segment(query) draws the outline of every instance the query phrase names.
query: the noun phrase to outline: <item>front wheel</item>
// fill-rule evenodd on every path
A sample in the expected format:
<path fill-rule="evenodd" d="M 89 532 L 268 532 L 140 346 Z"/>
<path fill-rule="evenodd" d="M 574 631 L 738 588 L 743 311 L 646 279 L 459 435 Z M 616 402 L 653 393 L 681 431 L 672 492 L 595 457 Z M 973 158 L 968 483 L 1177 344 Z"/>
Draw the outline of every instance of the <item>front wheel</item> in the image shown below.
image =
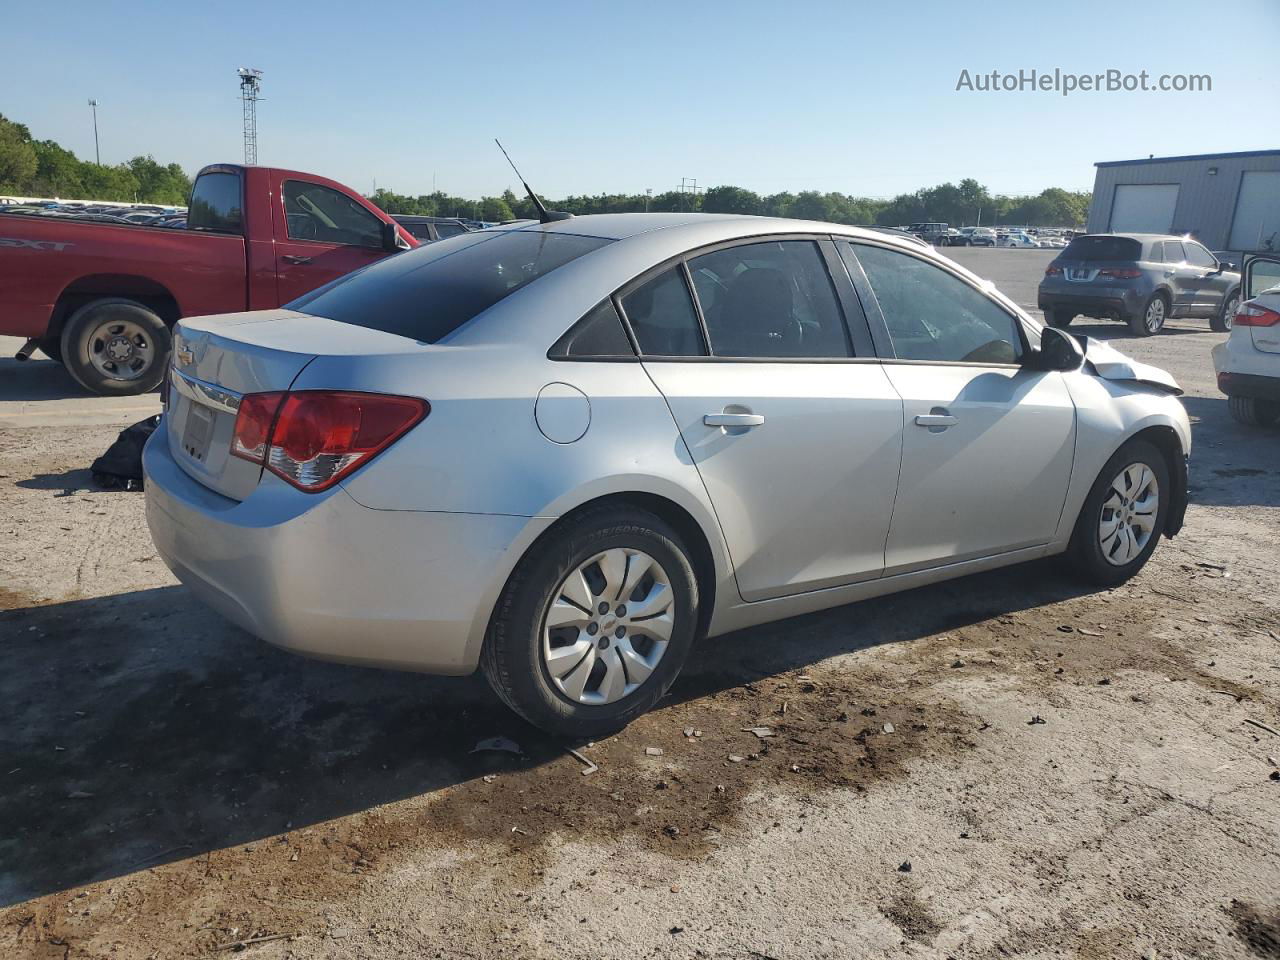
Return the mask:
<path fill-rule="evenodd" d="M 1138 336 L 1148 336 L 1158 333 L 1163 327 L 1169 311 L 1169 304 L 1165 297 L 1162 293 L 1156 293 L 1150 297 L 1139 314 L 1129 317 L 1128 325 L 1132 333 Z"/>
<path fill-rule="evenodd" d="M 1145 564 L 1153 552 L 1164 529 L 1172 491 L 1168 467 L 1161 451 L 1148 441 L 1136 439 L 1126 443 L 1109 459 L 1096 480 L 1079 514 L 1068 551 L 1067 558 L 1075 573 L 1087 581 L 1104 586 L 1118 585 L 1135 575 Z"/>
<path fill-rule="evenodd" d="M 1240 303 L 1240 296 L 1239 291 L 1232 291 L 1225 300 L 1221 311 L 1210 320 L 1210 328 L 1216 332 L 1231 332 L 1235 315 Z"/>
<path fill-rule="evenodd" d="M 138 302 L 125 299 L 109 298 L 92 301 L 80 308 L 67 321 L 61 335 L 62 362 L 74 379 L 91 392 L 102 395 L 130 395 L 154 390 L 162 380 L 171 345 L 171 332 L 158 315 Z"/>
<path fill-rule="evenodd" d="M 658 516 L 635 507 L 604 507 L 583 513 L 538 543 L 517 566 L 495 609 L 482 654 L 481 667 L 494 690 L 514 711 L 547 733 L 578 738 L 598 738 L 615 732 L 658 703 L 680 671 L 693 640 L 698 619 L 698 586 L 686 549 L 676 532 Z"/>
<path fill-rule="evenodd" d="M 1262 427 L 1271 426 L 1280 420 L 1280 402 L 1260 400 L 1250 397 L 1232 396 L 1228 398 L 1230 415 L 1238 422 L 1247 426 Z"/>

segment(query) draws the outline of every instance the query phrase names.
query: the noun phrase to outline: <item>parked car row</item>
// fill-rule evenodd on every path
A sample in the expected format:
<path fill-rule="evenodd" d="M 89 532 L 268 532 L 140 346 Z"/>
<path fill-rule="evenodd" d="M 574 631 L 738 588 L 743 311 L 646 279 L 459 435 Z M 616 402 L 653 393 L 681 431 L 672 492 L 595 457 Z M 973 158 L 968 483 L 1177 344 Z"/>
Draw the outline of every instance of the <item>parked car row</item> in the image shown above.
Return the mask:
<path fill-rule="evenodd" d="M 186 207 L 167 207 L 156 205 L 132 205 L 128 206 L 71 202 L 42 201 L 28 204 L 7 204 L 0 207 L 0 214 L 19 214 L 110 223 L 174 227 L 186 227 Z"/>
<path fill-rule="evenodd" d="M 921 222 L 902 227 L 890 228 L 905 232 L 935 246 L 979 246 L 1021 248 L 1065 248 L 1070 239 L 1076 235 L 1077 231 L 1027 227 L 995 227 L 968 226 L 957 229 L 944 222 Z"/>

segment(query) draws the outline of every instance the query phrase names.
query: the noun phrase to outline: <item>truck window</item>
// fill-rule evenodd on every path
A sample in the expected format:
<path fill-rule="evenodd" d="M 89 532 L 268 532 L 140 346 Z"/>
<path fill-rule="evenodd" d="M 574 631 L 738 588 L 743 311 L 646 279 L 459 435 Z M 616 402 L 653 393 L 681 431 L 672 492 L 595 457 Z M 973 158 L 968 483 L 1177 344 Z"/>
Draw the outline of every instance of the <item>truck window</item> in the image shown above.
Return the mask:
<path fill-rule="evenodd" d="M 187 218 L 187 229 L 242 234 L 243 227 L 241 176 L 234 172 L 211 172 L 198 176 L 193 188 Z"/>
<path fill-rule="evenodd" d="M 314 241 L 377 248 L 381 247 L 381 220 L 352 198 L 338 191 L 318 184 L 287 179 L 282 188 L 289 239 Z"/>

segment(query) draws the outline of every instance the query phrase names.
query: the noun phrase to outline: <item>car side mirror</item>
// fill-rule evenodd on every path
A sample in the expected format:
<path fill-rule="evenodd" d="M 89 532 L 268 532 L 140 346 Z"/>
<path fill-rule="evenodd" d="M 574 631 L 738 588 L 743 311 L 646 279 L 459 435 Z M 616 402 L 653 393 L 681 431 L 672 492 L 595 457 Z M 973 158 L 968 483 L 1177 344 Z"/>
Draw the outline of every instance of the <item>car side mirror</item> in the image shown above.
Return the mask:
<path fill-rule="evenodd" d="M 387 252 L 393 252 L 400 249 L 398 228 L 396 223 L 394 221 L 381 223 L 381 249 Z"/>
<path fill-rule="evenodd" d="M 1076 339 L 1062 330 L 1052 327 L 1046 327 L 1042 330 L 1040 348 L 1030 355 L 1028 366 L 1038 370 L 1067 372 L 1079 369 L 1085 358 L 1084 350 Z"/>
<path fill-rule="evenodd" d="M 1221 261 L 1218 265 L 1218 272 L 1227 271 L 1235 271 L 1238 269 L 1238 265 L 1234 262 L 1230 261 Z"/>

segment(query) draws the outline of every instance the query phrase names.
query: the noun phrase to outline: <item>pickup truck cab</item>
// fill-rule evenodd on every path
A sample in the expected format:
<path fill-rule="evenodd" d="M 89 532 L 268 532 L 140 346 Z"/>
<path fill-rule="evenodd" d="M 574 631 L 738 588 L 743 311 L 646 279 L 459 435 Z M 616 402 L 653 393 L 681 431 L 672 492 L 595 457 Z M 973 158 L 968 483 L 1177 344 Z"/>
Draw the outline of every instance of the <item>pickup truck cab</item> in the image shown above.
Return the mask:
<path fill-rule="evenodd" d="M 0 334 L 28 337 L 18 357 L 24 359 L 37 347 L 62 364 L 80 384 L 96 394 L 137 394 L 156 388 L 163 378 L 171 345 L 170 329 L 181 317 L 279 307 L 326 283 L 392 253 L 419 245 L 410 233 L 360 195 L 341 184 L 316 175 L 266 167 L 217 164 L 202 168 L 194 182 L 185 229 L 6 213 L 0 215 Z"/>

